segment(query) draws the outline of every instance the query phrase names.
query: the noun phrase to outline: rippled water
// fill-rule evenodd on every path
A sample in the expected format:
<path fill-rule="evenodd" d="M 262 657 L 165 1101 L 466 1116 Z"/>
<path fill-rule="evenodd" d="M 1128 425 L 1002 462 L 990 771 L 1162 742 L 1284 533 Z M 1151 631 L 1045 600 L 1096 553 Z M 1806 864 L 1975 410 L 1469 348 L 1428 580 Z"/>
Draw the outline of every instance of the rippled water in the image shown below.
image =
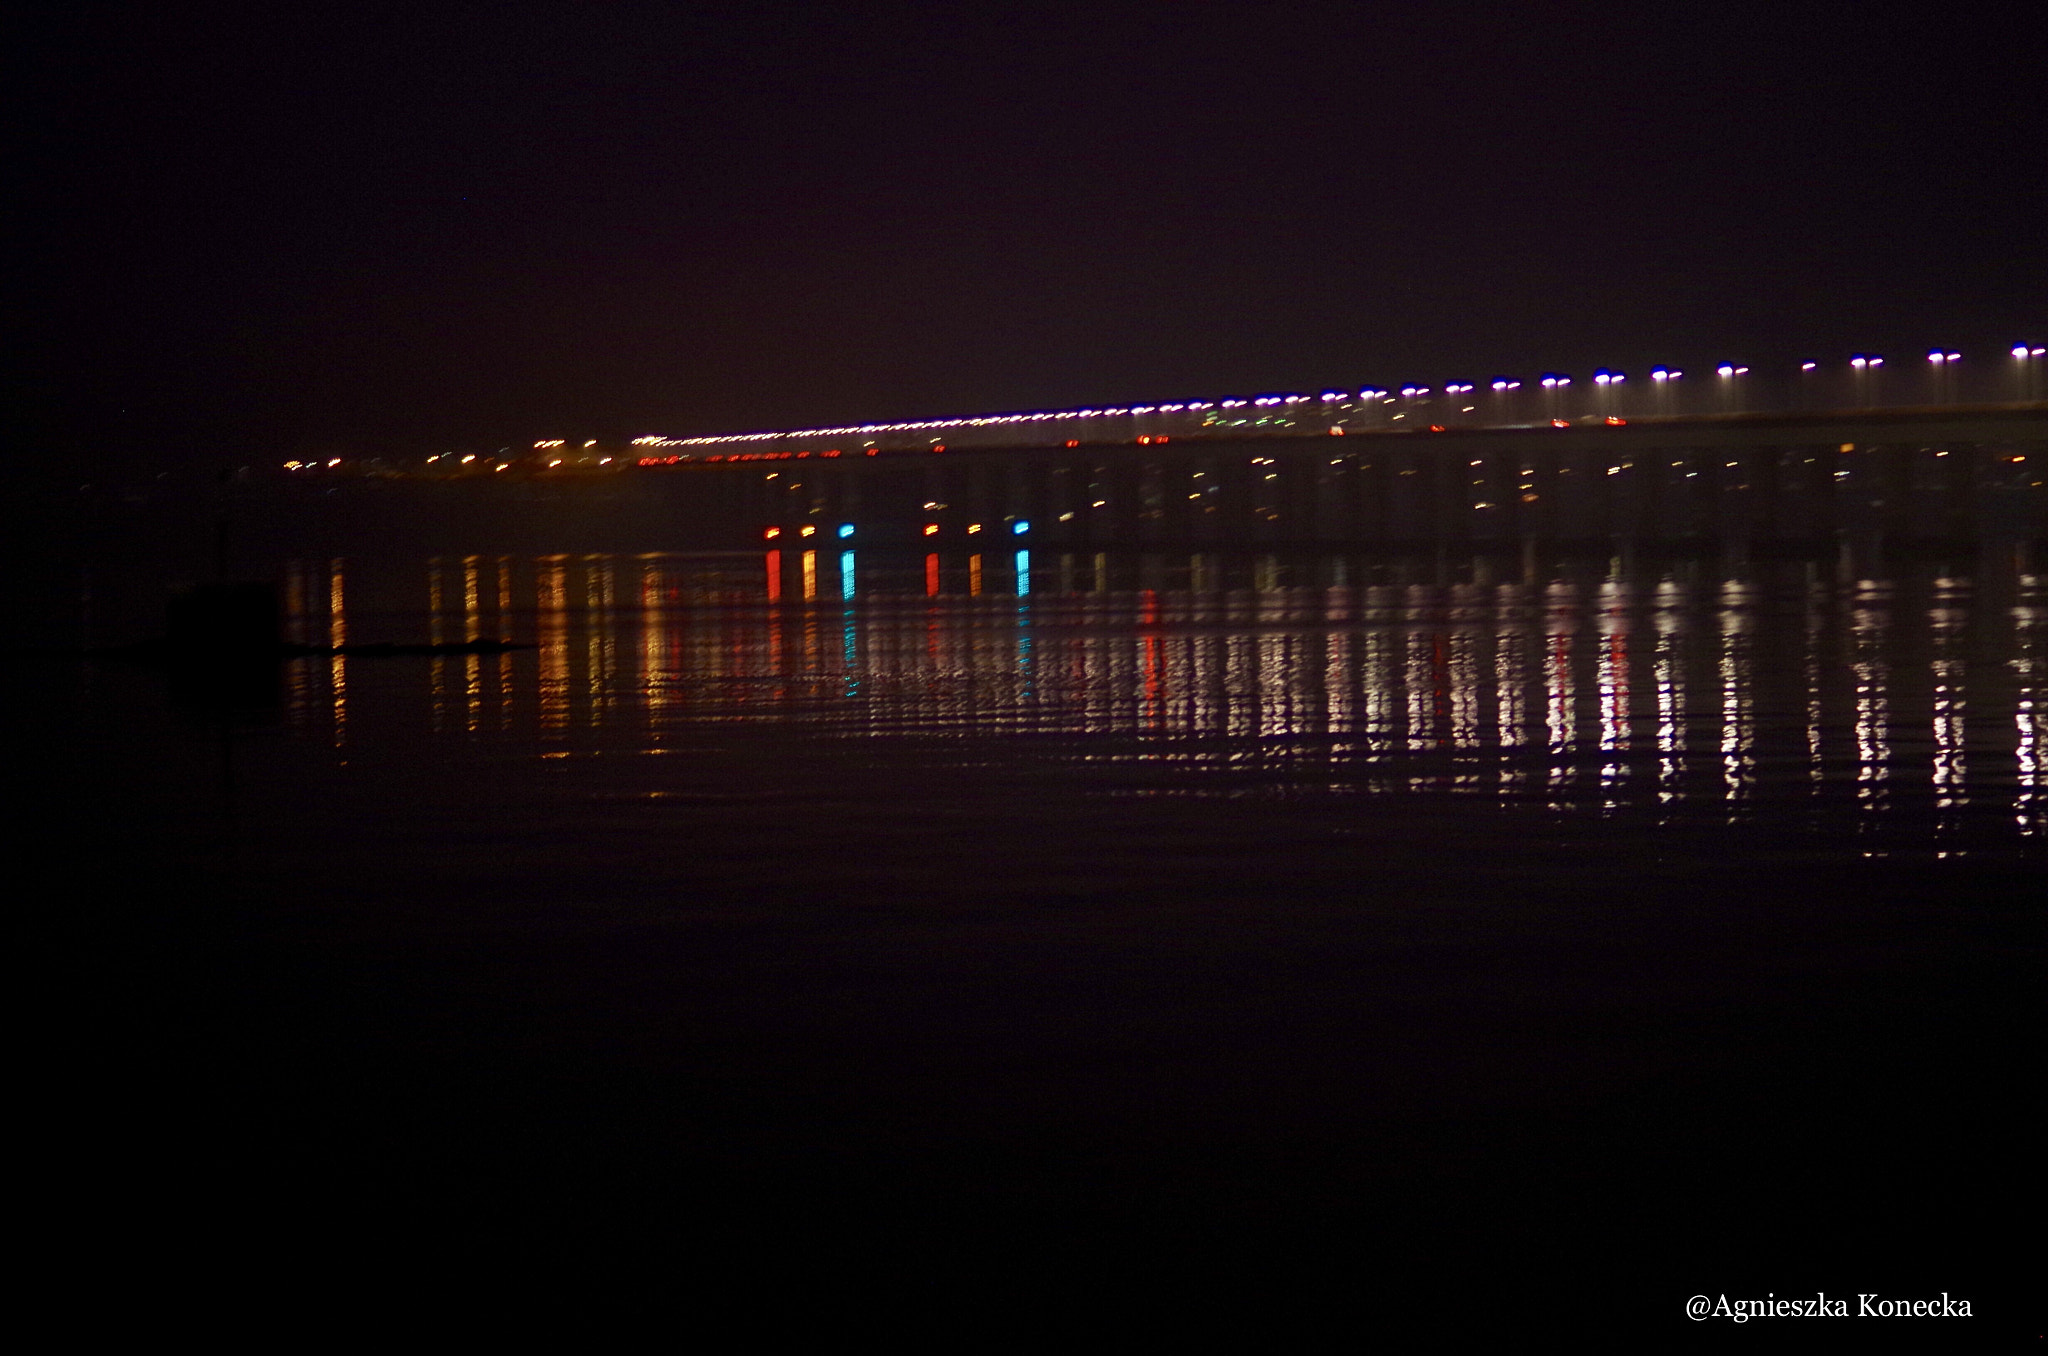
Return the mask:
<path fill-rule="evenodd" d="M 1529 807 L 1590 828 L 1604 817 L 1642 825 L 1756 824 L 1819 848 L 1868 854 L 2033 853 L 2045 839 L 2043 680 L 2048 677 L 2048 579 L 2011 572 L 1979 581 L 1932 566 L 1841 584 L 1794 563 L 1727 571 L 1684 561 L 1661 570 L 1564 569 L 1538 583 L 1394 583 L 1340 558 L 1037 555 L 1021 552 L 883 560 L 839 552 L 720 555 L 454 556 L 403 562 L 293 561 L 287 572 L 288 624 L 299 641 L 512 639 L 537 649 L 407 660 L 312 659 L 288 667 L 287 726 L 344 759 L 361 746 L 479 747 L 513 760 L 661 750 L 733 721 L 823 740 L 880 740 L 924 760 L 973 765 L 988 759 L 1073 770 L 1083 788 L 1104 793 L 1448 796 Z"/>
<path fill-rule="evenodd" d="M 25 788 L 24 894 L 53 938 L 41 1011 L 72 1015 L 50 1061 L 51 1155 L 120 1211 L 144 1201 L 168 1256 L 198 1234 L 252 1272 L 353 1276 L 394 1256 L 437 1285 L 454 1257 L 507 1276 L 645 1267 L 658 1295 L 714 1273 L 742 1291 L 862 1264 L 877 1295 L 919 1276 L 1017 1287 L 1001 1313 L 1093 1285 L 1116 1307 L 1170 1294 L 1199 1323 L 1222 1293 L 1268 1322 L 1275 1294 L 1348 1311 L 1410 1287 L 1485 1318 L 1590 1293 L 1659 1334 L 1689 1294 L 1901 1287 L 1984 1296 L 2015 1324 L 2032 1281 L 2003 1240 L 2032 1215 L 2044 807 L 2042 691 L 2048 581 L 1997 562 L 1902 564 L 1863 580 L 1793 561 L 1546 560 L 1521 580 L 1480 562 L 1244 553 L 1076 553 L 364 554 L 280 562 L 289 638 L 328 649 L 225 684 L 136 658 L 47 655 L 6 665 L 9 770 Z M 337 648 L 493 638 L 530 649 L 365 656 Z M 97 1231 L 97 1207 L 52 1227 Z"/>

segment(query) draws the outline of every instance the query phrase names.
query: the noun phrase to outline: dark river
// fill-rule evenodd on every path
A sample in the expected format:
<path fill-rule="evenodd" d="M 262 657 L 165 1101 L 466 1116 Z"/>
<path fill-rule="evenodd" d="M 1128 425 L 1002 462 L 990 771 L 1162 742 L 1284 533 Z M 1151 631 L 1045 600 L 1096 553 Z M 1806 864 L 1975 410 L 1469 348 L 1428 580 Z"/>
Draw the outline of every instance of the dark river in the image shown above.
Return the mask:
<path fill-rule="evenodd" d="M 981 553 L 425 554 L 397 550 L 275 559 L 288 639 L 310 645 L 516 641 L 505 653 L 297 657 L 235 701 L 145 661 L 41 655 L 9 661 L 7 706 L 32 920 L 54 958 L 37 979 L 45 1156 L 76 1190 L 49 1238 L 69 1247 L 116 1217 L 132 1247 L 314 1304 L 340 1286 L 388 1297 L 460 1284 L 531 1303 L 594 1277 L 691 1308 L 751 1296 L 763 1331 L 840 1293 L 955 1338 L 1023 1331 L 1084 1306 L 1162 1336 L 1244 1319 L 1279 1339 L 1298 1322 L 1365 1336 L 1395 1311 L 1443 1328 L 1684 1330 L 1689 1295 L 1969 1295 L 2000 1324 L 2039 1315 L 2009 1229 L 2036 1229 L 2040 927 L 2048 846 L 2048 578 L 1996 562 L 1897 562 L 1849 579 L 1802 562 L 1542 561 L 1528 578 L 1321 554 L 1061 554 L 1000 548 Z"/>

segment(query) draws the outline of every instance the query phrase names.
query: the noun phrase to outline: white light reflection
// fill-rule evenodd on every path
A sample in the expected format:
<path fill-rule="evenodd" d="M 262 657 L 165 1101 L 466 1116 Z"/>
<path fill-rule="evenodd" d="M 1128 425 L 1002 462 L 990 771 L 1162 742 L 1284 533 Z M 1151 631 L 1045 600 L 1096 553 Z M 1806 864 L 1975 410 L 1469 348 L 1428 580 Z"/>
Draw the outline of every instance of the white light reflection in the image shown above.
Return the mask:
<path fill-rule="evenodd" d="M 1501 755 L 1498 759 L 1500 785 L 1504 790 L 1519 791 L 1527 781 L 1525 750 L 1531 739 L 1532 721 L 1528 671 L 1531 638 L 1526 602 L 1519 586 L 1505 585 L 1500 588 L 1495 613 L 1496 637 L 1494 655 L 1497 737 Z"/>
<path fill-rule="evenodd" d="M 1578 622 L 1574 587 L 1562 580 L 1549 586 L 1545 612 L 1546 653 L 1545 658 L 1546 728 L 1549 763 L 1550 809 L 1564 810 L 1564 795 L 1571 779 L 1576 697 L 1573 672 L 1573 641 Z"/>
<path fill-rule="evenodd" d="M 1850 612 L 1851 670 L 1854 681 L 1857 803 L 1864 831 L 1871 831 L 1886 805 L 1891 754 L 1888 701 L 1889 668 L 1883 653 L 1889 621 L 1888 608 L 1866 597 Z"/>
<path fill-rule="evenodd" d="M 1960 827 L 1957 812 L 1967 806 L 1965 663 L 1959 652 L 1966 613 L 1961 606 L 1937 605 L 1928 612 L 1934 647 L 1931 672 L 1933 682 L 1932 719 L 1933 748 L 1932 781 L 1935 809 L 1935 832 L 1938 837 L 1953 835 Z M 1941 604 L 1953 604 L 1954 598 L 1939 598 Z M 1948 581 L 1937 581 L 1937 590 Z"/>
<path fill-rule="evenodd" d="M 1722 639 L 1719 669 L 1722 703 L 1722 726 L 1721 747 L 1725 793 L 1731 808 L 1750 797 L 1754 773 L 1753 682 L 1751 651 L 1751 620 L 1747 588 L 1736 580 L 1723 585 L 1719 619 Z"/>
<path fill-rule="evenodd" d="M 1626 773 L 1630 748 L 1629 627 L 1629 601 L 1625 584 L 1617 580 L 1607 580 L 1600 589 L 1598 630 L 1600 637 L 1598 680 L 1601 766 L 1599 776 L 1603 810 L 1619 809 L 1619 796 Z"/>
<path fill-rule="evenodd" d="M 2016 827 L 2022 836 L 2038 837 L 2048 828 L 2048 795 L 2044 795 L 2044 748 L 2048 748 L 2048 740 L 2044 740 L 2044 724 L 2048 724 L 2048 705 L 2041 697 L 2042 675 L 2048 663 L 2042 656 L 2040 639 L 2048 609 L 2024 604 L 2013 609 L 2016 656 L 2012 662 L 2017 678 L 2015 700 L 2015 781 L 2014 814 Z"/>
<path fill-rule="evenodd" d="M 1653 666 L 1657 697 L 1658 721 L 1657 743 L 1659 754 L 1658 803 L 1669 805 L 1680 798 L 1687 743 L 1685 641 L 1683 626 L 1684 589 L 1668 577 L 1659 584 L 1655 617 L 1657 637 Z"/>

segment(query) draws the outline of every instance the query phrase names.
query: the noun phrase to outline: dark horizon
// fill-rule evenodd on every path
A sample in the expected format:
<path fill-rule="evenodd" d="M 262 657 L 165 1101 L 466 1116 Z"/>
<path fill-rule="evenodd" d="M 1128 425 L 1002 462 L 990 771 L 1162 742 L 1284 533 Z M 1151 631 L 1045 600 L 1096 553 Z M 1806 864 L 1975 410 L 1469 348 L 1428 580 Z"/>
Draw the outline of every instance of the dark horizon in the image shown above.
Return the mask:
<path fill-rule="evenodd" d="M 1937 343 L 1987 357 L 2037 333 L 2048 272 L 2037 234 L 2044 195 L 2025 42 L 1964 12 L 1603 14 L 1577 7 L 1259 10 L 796 8 L 770 27 L 740 12 L 651 6 L 591 14 L 518 4 L 465 20 L 396 7 L 170 14 L 115 4 L 44 26 L 25 84 L 39 215 L 32 217 L 27 427 L 38 437 L 172 468 L 324 448 L 414 450 L 580 436 L 709 432 L 1513 372 L 1914 353 Z"/>

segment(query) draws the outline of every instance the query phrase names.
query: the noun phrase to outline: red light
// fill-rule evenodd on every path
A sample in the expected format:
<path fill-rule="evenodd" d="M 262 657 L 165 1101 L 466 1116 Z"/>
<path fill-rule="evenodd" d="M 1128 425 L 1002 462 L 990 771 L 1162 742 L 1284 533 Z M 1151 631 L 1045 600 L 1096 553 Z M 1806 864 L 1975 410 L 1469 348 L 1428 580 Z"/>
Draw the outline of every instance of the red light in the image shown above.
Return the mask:
<path fill-rule="evenodd" d="M 837 449 L 832 449 L 821 454 L 825 457 L 832 458 L 838 458 L 842 453 Z"/>
<path fill-rule="evenodd" d="M 947 450 L 946 445 L 941 443 L 932 445 L 932 451 L 941 453 Z"/>
<path fill-rule="evenodd" d="M 1142 435 L 1135 440 L 1140 445 L 1149 445 L 1152 441 L 1151 437 Z"/>
<path fill-rule="evenodd" d="M 1158 436 L 1153 440 L 1158 444 L 1166 444 L 1171 440 L 1166 436 Z"/>
<path fill-rule="evenodd" d="M 1623 418 L 1615 416 L 1608 416 L 1605 421 L 1607 425 L 1614 426 L 1624 426 L 1627 421 Z"/>
<path fill-rule="evenodd" d="M 873 448 L 868 448 L 866 451 L 866 455 L 871 456 L 877 455 L 877 449 Z"/>
<path fill-rule="evenodd" d="M 1078 439 L 1070 439 L 1065 441 L 1065 447 L 1072 448 L 1078 447 L 1079 443 Z"/>
<path fill-rule="evenodd" d="M 1562 419 L 1554 419 L 1550 422 L 1554 428 L 1565 428 L 1569 427 L 1568 422 Z"/>
<path fill-rule="evenodd" d="M 811 454 L 808 450 L 796 452 L 796 457 L 799 459 L 807 459 Z M 784 455 L 787 456 L 786 452 Z"/>
<path fill-rule="evenodd" d="M 939 558 L 935 553 L 926 556 L 925 565 L 927 596 L 938 596 L 940 579 L 939 575 L 940 567 Z"/>
<path fill-rule="evenodd" d="M 1442 432 L 1446 431 L 1446 427 L 1442 425 L 1434 424 L 1428 426 L 1430 432 Z"/>

